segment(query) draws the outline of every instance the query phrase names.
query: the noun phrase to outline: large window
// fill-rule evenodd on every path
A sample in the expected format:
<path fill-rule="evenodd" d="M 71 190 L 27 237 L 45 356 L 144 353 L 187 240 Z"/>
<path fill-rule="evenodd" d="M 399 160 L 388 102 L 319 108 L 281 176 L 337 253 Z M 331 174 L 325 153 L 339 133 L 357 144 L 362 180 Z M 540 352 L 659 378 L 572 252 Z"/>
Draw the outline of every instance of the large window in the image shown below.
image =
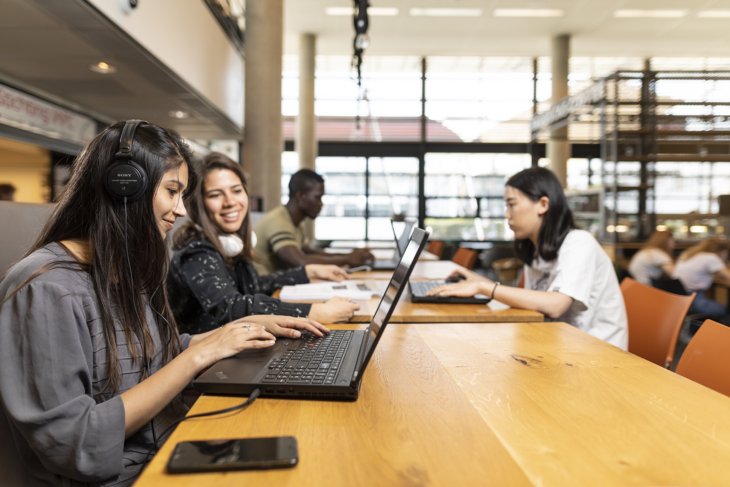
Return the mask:
<path fill-rule="evenodd" d="M 500 240 L 512 238 L 512 234 L 505 222 L 503 197 L 505 181 L 508 177 L 530 165 L 530 157 L 526 154 L 427 153 L 426 158 L 425 173 L 426 225 L 432 228 L 434 238 L 449 240 L 476 240 L 493 239 Z"/>
<path fill-rule="evenodd" d="M 426 114 L 428 118 L 439 122 L 464 142 L 499 142 L 526 141 L 529 135 L 529 122 L 532 116 L 533 80 L 532 59 L 524 57 L 487 58 L 483 57 L 430 57 L 427 64 L 426 95 Z M 428 140 L 441 140 L 441 134 L 428 134 Z"/>
<path fill-rule="evenodd" d="M 530 165 L 529 149 L 542 155 L 547 136 L 543 133 L 535 146 L 528 146 L 531 137 L 529 125 L 536 103 L 538 113 L 548 109 L 552 92 L 550 57 L 451 57 L 365 56 L 362 90 L 357 85 L 349 56 L 319 55 L 316 62 L 315 103 L 317 139 L 329 149 L 316 162 L 316 169 L 327 178 L 325 209 L 315 225 L 317 239 L 390 240 L 389 217 L 396 215 L 418 218 L 433 230 L 434 238 L 459 240 L 511 238 L 503 217 L 502 191 L 505 178 Z M 607 213 L 619 213 L 619 224 L 634 228 L 638 220 L 640 185 L 647 192 L 646 211 L 660 215 L 693 212 L 705 214 L 717 211 L 717 195 L 730 192 L 730 164 L 721 162 L 657 163 L 649 190 L 642 185 L 639 162 L 620 162 L 615 179 L 613 164 L 585 156 L 598 153 L 601 131 L 598 119 L 578 114 L 569 123 L 569 139 L 575 144 L 573 152 L 584 156 L 568 160 L 568 189 L 593 192 L 593 186 L 622 187 L 616 196 L 607 193 L 604 203 Z M 720 81 L 690 86 L 684 79 L 656 83 L 656 93 L 659 100 L 685 100 L 669 108 L 660 108 L 665 115 L 694 117 L 686 130 L 730 129 L 730 108 L 724 106 L 730 82 Z M 569 94 L 581 92 L 596 80 L 620 70 L 642 71 L 646 61 L 637 57 L 574 57 L 570 57 Z M 296 56 L 284 57 L 283 93 L 284 135 L 287 141 L 293 140 L 298 109 L 298 69 Z M 730 59 L 706 59 L 653 58 L 650 63 L 651 69 L 729 69 Z M 622 98 L 638 101 L 641 94 L 640 80 L 628 80 L 622 86 Z M 295 153 L 284 154 L 283 186 L 298 166 Z M 628 123 L 638 123 L 638 109 L 624 113 Z M 715 102 L 710 112 L 706 106 L 704 102 Z"/>

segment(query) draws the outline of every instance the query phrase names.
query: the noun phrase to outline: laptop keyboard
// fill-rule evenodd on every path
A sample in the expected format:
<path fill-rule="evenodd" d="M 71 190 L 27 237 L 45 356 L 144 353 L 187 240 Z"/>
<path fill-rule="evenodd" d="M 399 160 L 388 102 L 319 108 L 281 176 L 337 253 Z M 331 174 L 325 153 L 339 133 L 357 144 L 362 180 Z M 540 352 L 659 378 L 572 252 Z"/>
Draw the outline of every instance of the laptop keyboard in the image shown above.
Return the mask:
<path fill-rule="evenodd" d="M 333 384 L 343 360 L 344 355 L 353 335 L 353 330 L 332 330 L 329 334 L 322 338 L 309 334 L 304 335 L 301 339 L 303 343 L 298 349 L 289 351 L 272 361 L 269 365 L 267 374 L 263 379 L 264 383 L 311 384 Z"/>
<path fill-rule="evenodd" d="M 445 284 L 445 281 L 413 281 L 409 283 L 412 295 L 425 296 L 429 290 Z"/>

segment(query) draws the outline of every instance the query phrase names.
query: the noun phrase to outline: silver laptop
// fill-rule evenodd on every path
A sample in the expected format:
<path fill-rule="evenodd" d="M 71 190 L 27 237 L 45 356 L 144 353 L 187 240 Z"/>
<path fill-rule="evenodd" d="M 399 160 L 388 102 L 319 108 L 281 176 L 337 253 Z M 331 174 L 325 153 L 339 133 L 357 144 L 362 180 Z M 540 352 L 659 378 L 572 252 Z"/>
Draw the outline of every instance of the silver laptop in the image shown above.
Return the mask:
<path fill-rule="evenodd" d="M 365 330 L 333 330 L 323 339 L 305 332 L 299 340 L 280 338 L 272 348 L 261 350 L 246 350 L 233 357 L 217 362 L 194 380 L 194 386 L 204 393 L 246 395 L 255 389 L 260 389 L 262 396 L 274 397 L 343 400 L 357 400 L 364 371 L 387 325 L 420 254 L 428 239 L 428 233 L 420 229 L 414 229 L 370 323 Z"/>

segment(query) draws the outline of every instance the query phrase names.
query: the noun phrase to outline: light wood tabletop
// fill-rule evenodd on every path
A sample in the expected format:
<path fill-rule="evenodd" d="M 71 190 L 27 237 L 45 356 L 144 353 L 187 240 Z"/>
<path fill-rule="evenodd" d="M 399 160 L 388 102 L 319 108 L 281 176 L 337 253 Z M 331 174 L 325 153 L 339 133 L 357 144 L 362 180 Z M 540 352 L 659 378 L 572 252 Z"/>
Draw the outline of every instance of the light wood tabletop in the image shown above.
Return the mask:
<path fill-rule="evenodd" d="M 463 267 L 451 261 L 445 260 L 424 260 L 420 258 L 413 270 L 411 275 L 411 279 L 418 280 L 426 279 L 433 280 L 443 280 L 453 272 L 458 269 L 463 269 Z M 389 271 L 367 271 L 355 272 L 350 275 L 354 279 L 389 280 L 394 271 Z"/>
<path fill-rule="evenodd" d="M 406 288 L 390 320 L 393 323 L 487 323 L 510 322 L 534 322 L 543 321 L 543 315 L 536 311 L 507 307 L 499 303 L 479 304 L 448 304 L 416 303 L 410 302 L 410 294 Z M 375 298 L 369 301 L 359 302 L 360 308 L 355 313 L 351 321 L 355 323 L 368 323 L 377 308 L 380 298 Z"/>
<path fill-rule="evenodd" d="M 410 302 L 410 294 L 406 288 L 391 319 L 391 323 L 451 323 L 455 322 L 476 323 L 517 322 L 532 322 L 543 321 L 543 315 L 537 311 L 509 308 L 497 303 L 488 305 L 480 304 L 446 304 L 414 303 Z M 451 261 L 419 261 L 411 274 L 410 280 L 443 279 L 454 271 L 463 267 Z M 377 307 L 380 297 L 365 301 L 357 301 L 361 308 L 355 312 L 351 322 L 356 323 L 365 323 L 369 322 Z M 391 278 L 392 272 L 380 271 L 352 273 L 352 279 L 380 281 Z"/>
<path fill-rule="evenodd" d="M 473 324 L 433 325 L 392 325 L 387 329 L 364 378 L 359 399 L 353 403 L 295 400 L 258 399 L 248 410 L 219 419 L 192 420 L 182 424 L 147 468 L 137 485 L 460 485 L 533 485 L 538 486 L 635 485 L 730 485 L 730 471 L 725 463 L 730 456 L 730 399 L 649 362 L 600 341 L 568 325 L 557 323 L 503 323 L 486 326 Z M 300 464 L 291 470 L 167 476 L 163 470 L 175 442 L 186 440 L 278 435 L 296 435 L 300 448 Z M 236 404 L 241 398 L 202 397 L 191 412 L 202 412 Z"/>

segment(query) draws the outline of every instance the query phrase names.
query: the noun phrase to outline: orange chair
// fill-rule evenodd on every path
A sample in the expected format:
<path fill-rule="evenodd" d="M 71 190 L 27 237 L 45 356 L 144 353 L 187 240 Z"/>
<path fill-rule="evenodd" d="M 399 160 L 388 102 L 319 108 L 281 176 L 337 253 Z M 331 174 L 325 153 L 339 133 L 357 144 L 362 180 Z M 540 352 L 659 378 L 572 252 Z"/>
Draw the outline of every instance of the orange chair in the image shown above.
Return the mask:
<path fill-rule="evenodd" d="M 455 253 L 452 258 L 452 261 L 457 264 L 458 264 L 467 269 L 472 269 L 475 265 L 478 254 L 475 250 L 462 247 L 459 247 Z"/>
<path fill-rule="evenodd" d="M 676 372 L 681 375 L 724 394 L 730 396 L 730 356 L 728 352 L 730 348 L 730 327 L 721 324 L 711 320 L 705 320 L 687 346 L 677 365 Z"/>
<path fill-rule="evenodd" d="M 672 363 L 679 333 L 686 314 L 694 298 L 694 293 L 688 296 L 677 295 L 644 285 L 630 278 L 624 278 L 620 285 L 627 312 L 629 331 L 629 352 L 633 353 L 664 367 L 669 368 Z"/>
<path fill-rule="evenodd" d="M 445 247 L 445 242 L 441 240 L 429 240 L 428 244 L 426 248 L 427 251 L 433 254 L 440 259 L 442 257 Z"/>

